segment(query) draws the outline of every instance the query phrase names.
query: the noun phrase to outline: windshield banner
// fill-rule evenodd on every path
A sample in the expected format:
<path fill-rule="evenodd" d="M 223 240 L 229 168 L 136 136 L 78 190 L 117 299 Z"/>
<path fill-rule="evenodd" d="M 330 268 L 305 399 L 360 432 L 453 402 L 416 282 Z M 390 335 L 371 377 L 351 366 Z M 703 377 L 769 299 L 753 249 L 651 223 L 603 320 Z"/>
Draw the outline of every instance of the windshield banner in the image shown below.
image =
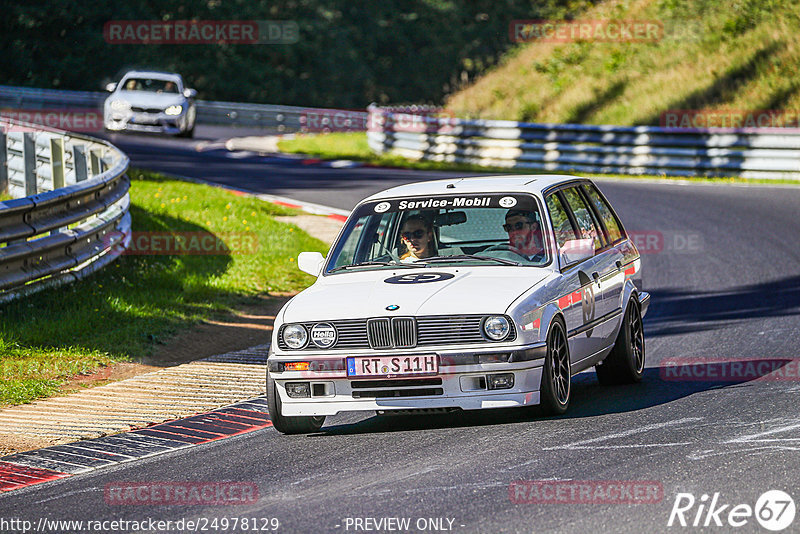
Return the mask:
<path fill-rule="evenodd" d="M 396 199 L 377 202 L 365 206 L 371 211 L 378 213 L 415 210 L 474 208 L 494 208 L 509 209 L 517 207 L 523 207 L 528 209 L 537 208 L 534 199 L 530 196 L 522 194 L 476 194 L 474 195 L 462 195 L 422 197 L 416 197 L 412 199 Z"/>

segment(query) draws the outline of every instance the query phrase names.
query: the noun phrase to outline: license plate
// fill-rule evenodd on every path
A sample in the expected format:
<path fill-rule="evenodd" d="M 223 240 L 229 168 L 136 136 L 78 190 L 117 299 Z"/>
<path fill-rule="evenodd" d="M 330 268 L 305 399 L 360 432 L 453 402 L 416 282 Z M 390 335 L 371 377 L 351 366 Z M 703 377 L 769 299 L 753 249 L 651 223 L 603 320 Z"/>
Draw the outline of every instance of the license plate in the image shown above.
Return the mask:
<path fill-rule="evenodd" d="M 133 116 L 133 121 L 142 124 L 154 124 L 157 120 L 157 115 L 146 113 L 138 113 Z"/>
<path fill-rule="evenodd" d="M 347 371 L 348 377 L 356 378 L 365 377 L 384 377 L 430 375 L 438 374 L 438 360 L 436 355 L 411 355 L 407 356 L 385 356 L 363 357 L 347 357 Z"/>

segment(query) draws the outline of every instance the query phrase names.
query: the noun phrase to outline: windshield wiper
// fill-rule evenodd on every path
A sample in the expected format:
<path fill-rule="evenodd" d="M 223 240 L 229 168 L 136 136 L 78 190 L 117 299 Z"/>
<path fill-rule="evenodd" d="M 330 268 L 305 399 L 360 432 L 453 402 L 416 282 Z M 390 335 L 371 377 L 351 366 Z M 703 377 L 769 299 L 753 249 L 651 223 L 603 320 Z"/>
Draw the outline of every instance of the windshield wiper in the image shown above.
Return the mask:
<path fill-rule="evenodd" d="M 414 264 L 408 263 L 410 264 L 401 263 L 393 261 L 367 261 L 358 263 L 339 266 L 328 271 L 330 273 L 359 267 L 374 266 L 387 266 L 407 268 L 410 267 L 414 267 Z"/>
<path fill-rule="evenodd" d="M 477 260 L 492 261 L 506 265 L 510 265 L 519 266 L 521 263 L 511 260 L 487 256 L 466 254 L 459 254 L 461 255 L 443 256 L 435 256 L 430 258 L 426 258 L 419 261 L 425 263 L 432 262 L 445 262 L 455 260 L 455 261 L 470 260 Z"/>

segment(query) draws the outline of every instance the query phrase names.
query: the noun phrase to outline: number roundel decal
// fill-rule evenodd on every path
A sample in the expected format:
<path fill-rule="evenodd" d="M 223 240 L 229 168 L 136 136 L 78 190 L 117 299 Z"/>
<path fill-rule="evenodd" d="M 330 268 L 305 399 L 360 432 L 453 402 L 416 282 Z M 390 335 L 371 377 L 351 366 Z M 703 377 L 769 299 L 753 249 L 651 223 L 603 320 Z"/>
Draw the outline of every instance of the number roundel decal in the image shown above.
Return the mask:
<path fill-rule="evenodd" d="M 454 277 L 454 275 L 449 273 L 443 273 L 432 272 L 428 273 L 422 273 L 408 274 L 391 277 L 384 280 L 385 283 L 394 284 L 416 284 L 438 282 L 450 279 Z"/>

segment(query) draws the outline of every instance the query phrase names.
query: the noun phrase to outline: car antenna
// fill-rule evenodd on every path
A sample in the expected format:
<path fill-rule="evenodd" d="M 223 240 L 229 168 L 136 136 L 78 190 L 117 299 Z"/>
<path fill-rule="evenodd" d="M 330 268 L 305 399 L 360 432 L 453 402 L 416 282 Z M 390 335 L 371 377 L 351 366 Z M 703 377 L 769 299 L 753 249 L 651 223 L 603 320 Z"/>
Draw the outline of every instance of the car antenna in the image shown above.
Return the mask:
<path fill-rule="evenodd" d="M 451 183 L 449 184 L 447 184 L 446 188 L 450 189 L 455 188 L 455 184 Z"/>

